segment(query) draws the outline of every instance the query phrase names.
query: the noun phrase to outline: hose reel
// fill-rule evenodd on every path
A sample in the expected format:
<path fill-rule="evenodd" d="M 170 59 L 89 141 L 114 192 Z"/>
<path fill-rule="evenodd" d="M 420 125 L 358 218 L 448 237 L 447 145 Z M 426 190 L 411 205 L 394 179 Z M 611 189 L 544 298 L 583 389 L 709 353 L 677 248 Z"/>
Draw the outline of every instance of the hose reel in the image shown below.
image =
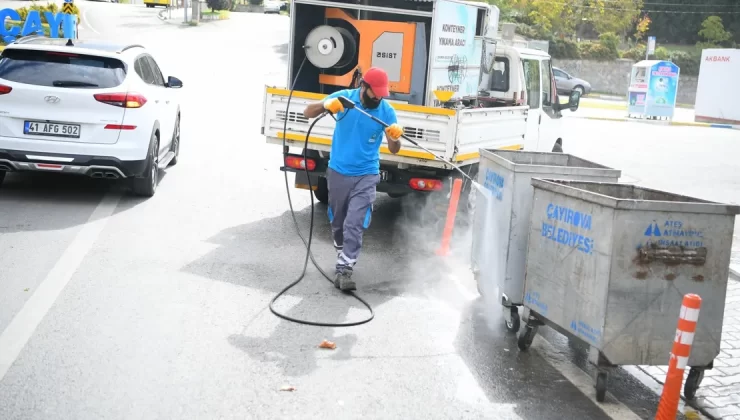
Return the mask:
<path fill-rule="evenodd" d="M 350 32 L 344 28 L 325 25 L 317 27 L 310 31 L 305 40 L 304 46 L 307 60 L 316 67 L 321 69 L 336 68 L 340 68 L 351 64 L 357 53 L 357 44 L 354 38 Z"/>

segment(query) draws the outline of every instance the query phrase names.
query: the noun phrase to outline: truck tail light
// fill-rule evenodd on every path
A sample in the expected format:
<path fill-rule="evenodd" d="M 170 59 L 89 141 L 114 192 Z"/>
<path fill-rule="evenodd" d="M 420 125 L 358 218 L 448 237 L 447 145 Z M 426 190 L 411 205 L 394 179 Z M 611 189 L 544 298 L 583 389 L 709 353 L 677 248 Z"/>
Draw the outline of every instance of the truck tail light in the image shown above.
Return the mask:
<path fill-rule="evenodd" d="M 419 191 L 437 191 L 442 189 L 442 181 L 435 179 L 417 178 L 413 178 L 409 180 L 409 186 L 413 189 Z"/>
<path fill-rule="evenodd" d="M 316 162 L 312 159 L 305 159 L 301 156 L 285 156 L 285 162 L 286 166 L 294 169 L 305 170 L 306 168 L 310 171 L 313 171 L 316 167 Z"/>
<path fill-rule="evenodd" d="M 143 95 L 136 93 L 103 93 L 99 94 L 95 94 L 94 97 L 97 101 L 110 105 L 126 108 L 141 108 L 147 101 Z"/>
<path fill-rule="evenodd" d="M 0 84 L 0 95 L 2 95 L 10 93 L 12 91 L 12 87 Z"/>

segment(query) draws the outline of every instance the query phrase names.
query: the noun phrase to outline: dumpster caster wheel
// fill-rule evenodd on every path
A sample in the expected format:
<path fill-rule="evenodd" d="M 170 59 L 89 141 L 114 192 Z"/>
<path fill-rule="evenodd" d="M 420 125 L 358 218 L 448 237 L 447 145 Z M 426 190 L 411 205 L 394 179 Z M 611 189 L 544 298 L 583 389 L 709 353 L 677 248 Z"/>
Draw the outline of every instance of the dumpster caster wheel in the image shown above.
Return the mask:
<path fill-rule="evenodd" d="M 536 325 L 526 325 L 524 330 L 520 332 L 517 343 L 520 350 L 525 351 L 530 347 L 537 333 L 539 327 Z"/>
<path fill-rule="evenodd" d="M 506 327 L 509 332 L 517 333 L 520 328 L 520 317 L 516 306 L 513 306 L 509 308 L 510 312 L 509 318 L 505 320 Z"/>
<path fill-rule="evenodd" d="M 606 394 L 607 388 L 607 382 L 608 374 L 605 372 L 598 372 L 596 378 L 596 385 L 595 383 L 596 391 L 596 399 L 599 403 L 604 402 Z"/>
<path fill-rule="evenodd" d="M 694 399 L 697 391 L 704 377 L 704 370 L 692 367 L 689 373 L 685 383 L 684 390 L 684 396 L 689 400 Z"/>

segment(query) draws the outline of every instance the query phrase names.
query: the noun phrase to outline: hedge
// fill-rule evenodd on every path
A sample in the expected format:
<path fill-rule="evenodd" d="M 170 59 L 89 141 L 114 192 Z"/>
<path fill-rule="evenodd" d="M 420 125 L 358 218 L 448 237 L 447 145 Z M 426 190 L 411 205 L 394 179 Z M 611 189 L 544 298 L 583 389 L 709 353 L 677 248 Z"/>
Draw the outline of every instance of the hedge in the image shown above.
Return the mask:
<path fill-rule="evenodd" d="M 550 47 L 549 52 L 553 58 L 566 59 L 577 59 L 606 61 L 621 58 L 630 59 L 636 61 L 645 60 L 646 45 L 640 45 L 633 47 L 628 50 L 620 52 L 603 44 L 614 46 L 610 40 L 598 43 L 583 42 L 579 43 L 566 39 L 562 40 L 556 39 L 550 41 Z M 701 55 L 699 50 L 694 52 L 676 51 L 670 51 L 663 47 L 658 47 L 649 59 L 672 61 L 681 69 L 681 74 L 686 75 L 698 75 L 700 66 L 700 59 Z"/>

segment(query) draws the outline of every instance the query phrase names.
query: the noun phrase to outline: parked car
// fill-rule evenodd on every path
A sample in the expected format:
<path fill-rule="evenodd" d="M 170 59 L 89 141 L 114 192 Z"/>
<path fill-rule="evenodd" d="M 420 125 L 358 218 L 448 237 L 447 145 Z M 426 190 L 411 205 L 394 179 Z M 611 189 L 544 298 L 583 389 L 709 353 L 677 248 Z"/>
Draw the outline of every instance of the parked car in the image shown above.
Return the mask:
<path fill-rule="evenodd" d="M 279 14 L 282 9 L 283 5 L 281 1 L 273 0 L 267 0 L 263 2 L 264 8 L 264 13 L 272 13 Z"/>
<path fill-rule="evenodd" d="M 117 45 L 98 41 L 70 40 L 31 36 L 7 45 L 0 56 L 0 184 L 8 171 L 38 171 L 74 174 L 97 178 L 130 180 L 134 194 L 149 197 L 153 196 L 158 186 L 160 170 L 177 163 L 180 149 L 180 106 L 176 89 L 184 86 L 180 80 L 171 76 L 165 79 L 150 52 L 141 45 Z"/>
<path fill-rule="evenodd" d="M 555 67 L 552 67 L 558 93 L 567 94 L 568 96 L 571 92 L 575 91 L 579 92 L 581 96 L 591 93 L 592 88 L 590 83 L 582 79 L 574 77 L 563 70 Z"/>

